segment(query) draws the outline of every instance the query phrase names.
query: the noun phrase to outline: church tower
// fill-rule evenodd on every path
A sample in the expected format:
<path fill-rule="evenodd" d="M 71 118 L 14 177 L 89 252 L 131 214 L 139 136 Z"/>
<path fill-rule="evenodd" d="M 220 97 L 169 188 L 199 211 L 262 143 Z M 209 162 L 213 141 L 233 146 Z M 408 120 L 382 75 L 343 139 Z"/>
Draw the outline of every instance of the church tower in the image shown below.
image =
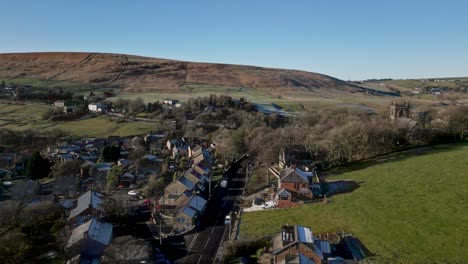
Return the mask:
<path fill-rule="evenodd" d="M 392 102 L 392 103 L 390 106 L 390 117 L 393 121 L 394 120 L 398 118 L 410 118 L 411 114 L 411 104 L 409 103 L 403 102 L 403 104 L 395 102 L 396 103 Z"/>

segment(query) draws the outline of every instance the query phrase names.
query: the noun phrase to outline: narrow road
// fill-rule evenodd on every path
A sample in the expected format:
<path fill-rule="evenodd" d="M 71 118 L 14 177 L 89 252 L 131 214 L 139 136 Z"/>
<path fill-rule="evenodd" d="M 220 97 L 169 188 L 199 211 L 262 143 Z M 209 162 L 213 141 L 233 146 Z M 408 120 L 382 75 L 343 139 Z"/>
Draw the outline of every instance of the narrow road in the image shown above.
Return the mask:
<path fill-rule="evenodd" d="M 245 167 L 247 163 L 244 158 L 231 166 L 229 171 L 224 175 L 229 179 L 228 188 L 222 188 L 218 185 L 213 190 L 212 195 L 204 214 L 200 220 L 201 224 L 197 233 L 190 235 L 184 236 L 185 246 L 185 251 L 177 250 L 172 254 L 171 246 L 162 244 L 162 248 L 170 258 L 176 263 L 215 263 L 216 257 L 218 253 L 220 245 L 229 238 L 230 228 L 231 226 L 224 223 L 226 216 L 237 209 L 237 202 L 242 194 L 245 183 Z"/>

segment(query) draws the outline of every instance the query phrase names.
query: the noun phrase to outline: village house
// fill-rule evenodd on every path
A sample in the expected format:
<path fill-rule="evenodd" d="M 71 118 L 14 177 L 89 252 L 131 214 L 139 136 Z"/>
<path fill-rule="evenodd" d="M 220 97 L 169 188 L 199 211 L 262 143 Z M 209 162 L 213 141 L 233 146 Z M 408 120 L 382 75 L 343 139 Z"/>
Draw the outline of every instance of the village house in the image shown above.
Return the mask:
<path fill-rule="evenodd" d="M 179 101 L 180 100 L 172 99 L 166 99 L 162 101 L 163 104 L 170 105 L 174 105 L 178 103 Z"/>
<path fill-rule="evenodd" d="M 93 175 L 96 168 L 96 163 L 91 161 L 87 161 L 80 165 L 80 174 L 81 178 L 85 179 L 90 177 Z"/>
<path fill-rule="evenodd" d="M 189 146 L 188 152 L 189 150 L 188 157 L 191 158 L 195 157 L 197 156 L 201 154 L 202 154 L 203 149 L 200 145 L 197 145 L 193 146 Z"/>
<path fill-rule="evenodd" d="M 18 181 L 10 188 L 11 198 L 12 200 L 16 200 L 20 201 L 27 202 L 33 199 L 39 193 L 40 189 L 40 183 L 36 181 L 32 180 L 26 180 L 28 181 L 20 180 L 22 181 Z"/>
<path fill-rule="evenodd" d="M 199 154 L 193 157 L 193 164 L 197 164 L 195 165 L 201 164 L 206 167 L 211 168 L 213 164 L 213 160 L 210 154 L 207 150 L 203 149 Z"/>
<path fill-rule="evenodd" d="M 108 105 L 100 102 L 96 103 L 92 103 L 88 105 L 88 107 L 89 111 L 94 112 L 98 112 L 98 113 L 107 111 L 108 107 Z"/>
<path fill-rule="evenodd" d="M 184 176 L 182 176 L 164 188 L 164 199 L 163 204 L 168 205 L 172 205 L 177 206 L 176 202 L 177 198 L 185 192 L 188 191 L 191 193 L 195 193 L 195 185 L 189 180 Z"/>
<path fill-rule="evenodd" d="M 119 177 L 119 185 L 123 185 L 124 187 L 128 187 L 133 183 L 135 182 L 136 178 L 132 173 L 127 172 L 125 173 Z"/>
<path fill-rule="evenodd" d="M 284 169 L 290 167 L 298 168 L 305 171 L 308 171 L 315 167 L 310 153 L 305 146 L 301 145 L 295 145 L 291 146 L 287 146 L 282 148 L 279 155 L 279 168 Z"/>
<path fill-rule="evenodd" d="M 80 224 L 93 217 L 100 218 L 104 210 L 102 206 L 103 202 L 102 197 L 104 196 L 96 192 L 89 191 L 79 197 L 75 208 L 71 210 L 68 220 Z"/>
<path fill-rule="evenodd" d="M 55 107 L 64 107 L 65 106 L 65 102 L 62 100 L 57 100 L 59 101 L 55 101 L 54 104 Z"/>
<path fill-rule="evenodd" d="M 299 169 L 288 168 L 280 172 L 279 177 L 277 197 L 278 208 L 285 208 L 299 205 L 301 201 L 305 201 L 310 200 L 314 198 L 314 193 L 320 193 L 320 184 L 314 183 L 314 179 L 317 179 L 316 171 L 314 169 L 310 172 L 305 172 Z"/>
<path fill-rule="evenodd" d="M 188 157 L 189 153 L 189 146 L 185 141 L 183 138 L 181 139 L 177 139 L 169 140 L 166 142 L 166 146 L 171 153 L 171 157 L 174 159 L 180 157 Z"/>
<path fill-rule="evenodd" d="M 89 260 L 97 258 L 101 256 L 106 248 L 109 246 L 112 240 L 113 230 L 112 224 L 100 222 L 96 219 L 92 219 L 75 228 L 67 242 L 65 249 L 68 255 L 73 256 L 79 254 L 82 260 Z"/>
<path fill-rule="evenodd" d="M 331 246 L 329 241 L 314 239 L 312 231 L 310 228 L 298 225 L 293 226 L 283 226 L 280 234 L 274 237 L 272 242 L 272 262 L 275 263 L 285 263 L 283 264 L 296 263 L 296 258 L 305 258 L 312 261 L 312 263 L 319 264 L 326 263 L 327 259 L 331 253 Z"/>
<path fill-rule="evenodd" d="M 13 169 L 15 166 L 16 154 L 14 153 L 0 153 L 0 168 L 7 169 Z"/>
<path fill-rule="evenodd" d="M 174 219 L 173 224 L 173 228 L 176 233 L 183 232 L 189 230 L 197 225 L 199 216 L 203 213 L 205 209 L 207 204 L 207 200 L 199 196 L 192 196 L 185 205 L 180 207 L 175 213 L 173 219 Z"/>

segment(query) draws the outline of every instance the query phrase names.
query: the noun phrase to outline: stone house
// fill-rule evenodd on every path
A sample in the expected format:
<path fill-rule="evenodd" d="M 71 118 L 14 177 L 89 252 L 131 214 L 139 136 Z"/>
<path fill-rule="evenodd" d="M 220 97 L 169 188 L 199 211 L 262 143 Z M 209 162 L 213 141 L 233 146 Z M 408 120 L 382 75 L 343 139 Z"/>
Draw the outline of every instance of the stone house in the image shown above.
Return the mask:
<path fill-rule="evenodd" d="M 87 259 L 98 257 L 102 255 L 104 251 L 110 244 L 112 240 L 113 230 L 112 224 L 106 223 L 101 222 L 95 219 L 92 219 L 84 223 L 73 229 L 72 233 L 66 244 L 65 250 L 69 255 L 74 256 L 77 254 L 80 254 L 82 258 Z"/>
<path fill-rule="evenodd" d="M 10 188 L 11 198 L 13 200 L 21 201 L 26 202 L 31 200 L 39 193 L 40 187 L 40 183 L 36 181 L 32 180 L 28 180 L 26 181 L 22 180 L 17 182 Z"/>
<path fill-rule="evenodd" d="M 79 224 L 84 222 L 91 218 L 100 218 L 104 211 L 103 204 L 103 195 L 96 192 L 89 191 L 79 197 L 75 208 L 71 210 L 68 220 Z"/>
<path fill-rule="evenodd" d="M 331 252 L 330 243 L 325 241 L 314 240 L 311 228 L 296 225 L 294 226 L 283 226 L 280 234 L 274 237 L 272 242 L 272 263 L 294 263 L 292 261 L 301 255 L 317 264 L 324 264 Z"/>

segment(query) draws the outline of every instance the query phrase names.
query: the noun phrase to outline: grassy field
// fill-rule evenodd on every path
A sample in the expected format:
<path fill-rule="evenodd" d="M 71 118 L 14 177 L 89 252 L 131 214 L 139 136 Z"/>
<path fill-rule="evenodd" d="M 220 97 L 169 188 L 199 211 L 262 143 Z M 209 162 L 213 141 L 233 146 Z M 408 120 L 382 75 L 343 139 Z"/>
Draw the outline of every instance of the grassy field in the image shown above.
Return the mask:
<path fill-rule="evenodd" d="M 153 123 L 137 121 L 133 122 L 118 122 L 115 120 L 111 120 L 106 116 L 102 116 L 81 120 L 65 122 L 55 122 L 48 120 L 43 120 L 42 115 L 47 112 L 50 106 L 38 104 L 29 104 L 21 105 L 0 103 L 0 128 L 5 128 L 21 130 L 30 129 L 36 129 L 42 131 L 47 131 L 53 129 L 60 129 L 69 132 L 75 136 L 105 137 L 111 135 L 125 136 L 141 134 L 149 132 L 155 129 L 155 125 Z"/>
<path fill-rule="evenodd" d="M 468 191 L 468 143 L 444 148 L 426 150 L 422 153 L 407 152 L 381 160 L 372 166 L 358 169 L 333 176 L 332 179 L 350 179 L 359 182 L 361 187 L 351 193 L 334 196 L 328 204 L 310 205 L 292 209 L 271 210 L 242 214 L 240 238 L 250 238 L 278 233 L 282 224 L 300 224 L 312 227 L 314 232 L 347 231 L 355 234 L 374 255 L 377 263 L 465 263 L 468 258 Z"/>

